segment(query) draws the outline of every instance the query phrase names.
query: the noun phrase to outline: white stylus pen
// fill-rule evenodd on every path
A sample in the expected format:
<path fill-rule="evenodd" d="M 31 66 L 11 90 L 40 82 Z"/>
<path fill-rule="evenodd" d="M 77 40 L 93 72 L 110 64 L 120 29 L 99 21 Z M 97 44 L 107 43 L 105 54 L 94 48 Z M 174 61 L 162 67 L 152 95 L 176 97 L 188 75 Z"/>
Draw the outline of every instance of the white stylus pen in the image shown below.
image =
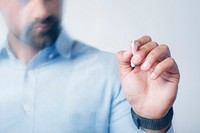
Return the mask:
<path fill-rule="evenodd" d="M 133 57 L 135 53 L 138 49 L 138 46 L 136 42 L 137 41 L 133 41 L 131 42 L 131 46 Z M 131 62 L 131 67 L 135 67 L 135 63 L 134 65 L 132 61 Z"/>

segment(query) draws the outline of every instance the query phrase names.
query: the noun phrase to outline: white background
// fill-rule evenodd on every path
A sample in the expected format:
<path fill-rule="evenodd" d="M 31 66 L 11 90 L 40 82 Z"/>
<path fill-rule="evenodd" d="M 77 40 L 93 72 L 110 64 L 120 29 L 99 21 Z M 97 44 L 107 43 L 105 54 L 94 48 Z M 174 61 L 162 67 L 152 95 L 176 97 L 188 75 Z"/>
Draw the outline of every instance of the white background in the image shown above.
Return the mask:
<path fill-rule="evenodd" d="M 175 112 L 173 123 L 175 132 L 180 133 L 196 133 L 200 132 L 200 82 L 199 78 L 200 72 L 199 70 L 200 66 L 200 19 L 200 1 L 196 0 L 129 0 L 68 0 L 65 4 L 63 23 L 64 26 L 73 38 L 78 39 L 105 51 L 114 52 L 114 53 L 121 49 L 127 49 L 129 41 L 136 39 L 144 35 L 149 35 L 160 44 L 168 44 L 171 50 L 173 56 L 176 60 L 179 66 L 181 74 L 181 77 L 178 96 L 174 106 Z M 6 29 L 1 20 L 0 25 L 0 40 L 2 41 L 6 34 Z"/>

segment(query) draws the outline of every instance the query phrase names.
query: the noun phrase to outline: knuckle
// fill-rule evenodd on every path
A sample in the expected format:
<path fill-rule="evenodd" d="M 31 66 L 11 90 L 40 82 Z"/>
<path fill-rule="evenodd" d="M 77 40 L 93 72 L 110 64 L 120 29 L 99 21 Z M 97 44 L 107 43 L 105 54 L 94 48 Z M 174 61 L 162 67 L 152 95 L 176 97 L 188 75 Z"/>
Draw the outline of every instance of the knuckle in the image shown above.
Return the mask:
<path fill-rule="evenodd" d="M 116 54 L 117 58 L 118 57 L 121 55 L 121 51 L 118 51 Z"/>
<path fill-rule="evenodd" d="M 146 52 L 144 53 L 148 53 L 152 50 L 158 46 L 159 45 L 155 42 L 149 42 L 149 43 L 145 45 L 142 47 L 141 46 L 141 51 Z"/>
<path fill-rule="evenodd" d="M 122 51 L 118 51 L 116 54 L 116 56 L 118 59 L 123 55 L 124 51 L 120 50 Z"/>
<path fill-rule="evenodd" d="M 149 47 L 150 46 L 143 46 L 140 50 L 141 55 L 142 54 L 146 53 L 144 54 L 148 53 L 149 49 L 148 51 Z"/>
<path fill-rule="evenodd" d="M 150 63 L 150 64 L 154 64 L 156 61 L 157 60 L 156 55 L 152 54 L 150 56 L 149 54 L 145 60 L 146 61 Z"/>
<path fill-rule="evenodd" d="M 153 51 L 150 53 L 150 54 L 149 58 L 152 59 L 158 58 L 157 57 L 157 53 Z"/>
<path fill-rule="evenodd" d="M 152 41 L 151 44 L 152 45 L 156 47 L 158 46 L 158 43 L 154 41 Z"/>
<path fill-rule="evenodd" d="M 168 60 L 170 64 L 174 64 L 175 62 L 174 58 L 168 58 Z"/>
<path fill-rule="evenodd" d="M 163 67 L 161 65 L 157 65 L 156 70 L 158 72 L 162 71 Z"/>
<path fill-rule="evenodd" d="M 144 49 L 143 50 L 136 52 L 136 54 L 139 58 L 140 56 L 141 61 L 142 60 L 146 57 L 148 52 L 146 51 L 148 50 Z"/>
<path fill-rule="evenodd" d="M 134 54 L 133 59 L 134 61 L 134 56 L 141 60 L 142 59 L 143 59 L 145 55 L 143 51 L 138 51 Z"/>
<path fill-rule="evenodd" d="M 162 49 L 166 50 L 164 51 L 169 51 L 169 47 L 165 44 L 163 44 L 159 45 L 163 48 Z"/>
<path fill-rule="evenodd" d="M 148 40 L 152 40 L 150 36 L 149 35 L 146 35 L 142 37 L 145 38 Z"/>

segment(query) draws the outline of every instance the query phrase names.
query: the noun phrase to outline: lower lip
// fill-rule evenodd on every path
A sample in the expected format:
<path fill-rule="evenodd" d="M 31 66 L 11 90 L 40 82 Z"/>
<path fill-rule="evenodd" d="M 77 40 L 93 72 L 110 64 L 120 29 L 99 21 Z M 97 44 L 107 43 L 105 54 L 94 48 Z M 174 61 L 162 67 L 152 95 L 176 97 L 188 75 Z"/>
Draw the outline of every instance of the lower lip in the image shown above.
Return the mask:
<path fill-rule="evenodd" d="M 49 25 L 38 25 L 40 26 L 36 26 L 33 28 L 39 31 L 39 32 L 43 32 L 47 31 L 50 27 Z"/>

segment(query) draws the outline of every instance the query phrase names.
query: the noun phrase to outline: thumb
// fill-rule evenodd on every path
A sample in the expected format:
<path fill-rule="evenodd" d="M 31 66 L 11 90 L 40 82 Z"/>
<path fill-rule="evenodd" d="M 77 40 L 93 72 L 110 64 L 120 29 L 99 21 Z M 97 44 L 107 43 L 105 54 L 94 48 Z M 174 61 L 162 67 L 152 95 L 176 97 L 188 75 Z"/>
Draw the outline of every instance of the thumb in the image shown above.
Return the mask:
<path fill-rule="evenodd" d="M 127 74 L 131 72 L 133 68 L 131 66 L 131 59 L 133 55 L 131 49 L 129 49 L 125 51 L 121 51 L 117 52 L 117 58 L 118 68 L 120 80 L 122 81 Z"/>

